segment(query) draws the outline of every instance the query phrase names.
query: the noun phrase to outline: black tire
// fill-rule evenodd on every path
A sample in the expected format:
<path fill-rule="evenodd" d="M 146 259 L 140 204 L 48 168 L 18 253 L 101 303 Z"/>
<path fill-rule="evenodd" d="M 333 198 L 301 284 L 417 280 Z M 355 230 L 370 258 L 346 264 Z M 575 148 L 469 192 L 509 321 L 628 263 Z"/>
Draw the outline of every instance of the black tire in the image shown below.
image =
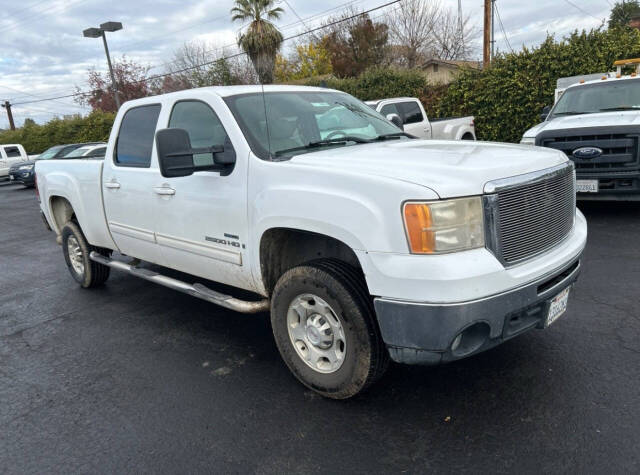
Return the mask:
<path fill-rule="evenodd" d="M 290 269 L 278 281 L 273 292 L 271 302 L 271 322 L 276 343 L 283 359 L 291 371 L 302 384 L 325 397 L 336 399 L 344 399 L 352 397 L 366 389 L 383 375 L 388 365 L 388 352 L 381 338 L 375 317 L 372 300 L 368 293 L 362 273 L 342 261 L 328 259 L 315 261 Z M 311 294 L 325 301 L 330 307 L 342 326 L 346 346 L 343 361 L 338 369 L 329 373 L 320 372 L 308 365 L 299 354 L 290 337 L 287 317 L 290 306 L 300 295 Z"/>
<path fill-rule="evenodd" d="M 104 265 L 93 261 L 89 257 L 90 252 L 95 251 L 100 252 L 104 254 L 104 250 L 90 245 L 87 241 L 78 225 L 73 222 L 67 222 L 62 230 L 62 245 L 65 261 L 72 276 L 83 288 L 90 288 L 99 286 L 105 283 L 110 274 L 110 267 Z M 80 248 L 83 267 L 83 271 L 80 272 L 74 268 L 69 252 L 69 238 L 74 238 Z"/>

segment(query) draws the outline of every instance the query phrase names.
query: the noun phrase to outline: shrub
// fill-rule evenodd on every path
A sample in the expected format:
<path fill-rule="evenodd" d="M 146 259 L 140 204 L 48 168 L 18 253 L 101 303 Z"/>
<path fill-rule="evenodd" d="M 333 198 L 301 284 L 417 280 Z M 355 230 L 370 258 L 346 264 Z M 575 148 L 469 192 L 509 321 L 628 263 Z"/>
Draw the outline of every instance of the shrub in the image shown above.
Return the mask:
<path fill-rule="evenodd" d="M 54 119 L 42 125 L 35 124 L 32 120 L 26 120 L 24 126 L 13 131 L 7 130 L 0 133 L 0 144 L 15 143 L 22 144 L 29 154 L 38 154 L 52 146 L 61 144 L 85 142 L 107 141 L 116 114 L 99 111 L 94 111 L 85 117 L 78 115 L 69 118 L 59 119 Z"/>
<path fill-rule="evenodd" d="M 531 49 L 525 48 L 520 52 L 497 57 L 491 67 L 480 71 L 465 68 L 447 90 L 438 107 L 438 115 L 475 115 L 478 138 L 485 140 L 518 142 L 524 131 L 539 122 L 539 113 L 544 106 L 553 104 L 556 79 L 563 77 L 609 71 L 616 59 L 640 57 L 640 32 L 629 28 L 617 28 L 608 30 L 577 31 L 559 42 L 549 36 L 539 47 Z"/>

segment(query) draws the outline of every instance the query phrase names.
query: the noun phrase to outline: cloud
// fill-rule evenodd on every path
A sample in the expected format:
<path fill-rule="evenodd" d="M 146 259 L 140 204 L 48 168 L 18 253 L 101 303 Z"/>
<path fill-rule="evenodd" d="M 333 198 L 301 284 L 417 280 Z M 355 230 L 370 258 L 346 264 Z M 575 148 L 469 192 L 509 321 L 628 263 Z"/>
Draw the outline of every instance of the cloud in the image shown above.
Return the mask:
<path fill-rule="evenodd" d="M 75 92 L 75 87 L 86 88 L 86 70 L 91 67 L 105 72 L 106 62 L 102 45 L 98 39 L 90 39 L 82 37 L 82 30 L 106 21 L 122 21 L 124 30 L 107 35 L 113 57 L 126 56 L 145 65 L 158 65 L 152 72 L 162 72 L 165 63 L 171 60 L 173 51 L 183 43 L 196 39 L 210 42 L 214 48 L 234 44 L 241 24 L 231 22 L 229 14 L 234 0 L 113 0 L 106 2 L 99 0 L 30 0 L 26 3 L 9 0 L 2 0 L 0 26 L 0 100 L 8 99 L 16 103 Z M 560 37 L 577 28 L 591 28 L 599 25 L 599 19 L 608 17 L 609 6 L 602 0 L 573 0 L 584 12 L 561 0 L 538 0 L 534 2 L 517 0 L 499 0 L 497 4 L 511 45 L 517 49 L 524 45 L 530 46 L 540 43 L 548 32 Z M 379 0 L 374 3 L 368 0 L 326 0 L 320 3 L 300 0 L 288 0 L 295 13 L 283 2 L 278 3 L 287 11 L 277 24 L 287 36 L 304 30 L 297 19 L 319 15 L 305 22 L 307 27 L 317 26 L 325 18 L 349 6 L 367 9 L 386 2 Z M 53 116 L 88 111 L 68 98 L 55 101 L 42 102 L 14 107 L 16 122 L 20 125 L 28 116 L 39 122 L 50 120 Z M 463 11 L 480 27 L 482 21 L 482 0 L 462 0 Z M 496 24 L 496 47 L 500 52 L 507 49 L 504 37 Z M 8 126 L 4 110 L 0 110 L 0 129 Z M 440 0 L 456 8 L 458 3 L 453 0 Z"/>

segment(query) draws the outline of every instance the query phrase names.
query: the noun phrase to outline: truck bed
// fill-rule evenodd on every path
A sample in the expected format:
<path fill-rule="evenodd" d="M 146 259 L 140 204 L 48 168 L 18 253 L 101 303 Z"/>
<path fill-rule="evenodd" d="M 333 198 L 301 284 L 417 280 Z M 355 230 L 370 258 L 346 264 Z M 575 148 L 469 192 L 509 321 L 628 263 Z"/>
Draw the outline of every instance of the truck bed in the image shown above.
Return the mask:
<path fill-rule="evenodd" d="M 103 159 L 54 160 L 41 160 L 36 162 L 36 174 L 39 193 L 42 198 L 47 197 L 49 202 L 42 208 L 49 223 L 56 232 L 60 233 L 55 216 L 59 211 L 54 203 L 57 198 L 65 198 L 72 206 L 78 220 L 84 223 L 83 230 L 87 239 L 92 245 L 110 248 L 116 248 L 109 234 L 103 204 L 101 183 L 102 179 Z"/>

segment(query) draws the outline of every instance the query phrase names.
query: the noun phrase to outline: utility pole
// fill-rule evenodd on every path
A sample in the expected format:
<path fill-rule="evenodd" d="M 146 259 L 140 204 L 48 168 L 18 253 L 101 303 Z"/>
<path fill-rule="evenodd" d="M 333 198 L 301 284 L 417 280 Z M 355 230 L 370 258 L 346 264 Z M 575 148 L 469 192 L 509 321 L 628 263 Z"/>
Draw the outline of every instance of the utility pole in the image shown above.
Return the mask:
<path fill-rule="evenodd" d="M 490 65 L 490 54 L 491 32 L 491 24 L 492 4 L 492 0 L 484 0 L 484 14 L 483 37 L 483 68 L 488 68 Z"/>
<path fill-rule="evenodd" d="M 13 117 L 11 109 L 11 105 L 9 101 L 7 99 L 2 105 L 2 107 L 6 109 L 10 126 L 10 130 L 14 131 L 15 130 L 15 126 Z"/>

